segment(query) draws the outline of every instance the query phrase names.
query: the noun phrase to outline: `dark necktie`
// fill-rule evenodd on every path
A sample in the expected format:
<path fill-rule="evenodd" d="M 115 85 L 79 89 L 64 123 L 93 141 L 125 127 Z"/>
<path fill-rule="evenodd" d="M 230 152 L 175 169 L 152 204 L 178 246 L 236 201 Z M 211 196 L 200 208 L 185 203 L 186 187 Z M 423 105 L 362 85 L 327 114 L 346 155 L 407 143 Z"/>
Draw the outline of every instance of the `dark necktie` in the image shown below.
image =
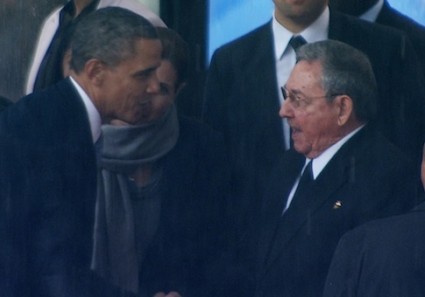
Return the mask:
<path fill-rule="evenodd" d="M 313 161 L 310 161 L 305 168 L 300 178 L 298 185 L 291 202 L 289 206 L 288 211 L 292 209 L 294 210 L 297 208 L 302 208 L 307 206 L 306 203 L 308 200 L 306 193 L 312 184 L 314 180 L 313 177 L 312 165 Z"/>
<path fill-rule="evenodd" d="M 301 46 L 307 43 L 305 39 L 300 35 L 296 36 L 292 36 L 289 42 L 289 44 L 295 51 Z"/>
<path fill-rule="evenodd" d="M 309 161 L 309 162 L 306 166 L 302 174 L 296 191 L 294 195 L 294 196 L 297 195 L 298 192 L 302 191 L 307 187 L 310 185 L 313 180 L 313 176 L 312 165 L 313 161 Z"/>

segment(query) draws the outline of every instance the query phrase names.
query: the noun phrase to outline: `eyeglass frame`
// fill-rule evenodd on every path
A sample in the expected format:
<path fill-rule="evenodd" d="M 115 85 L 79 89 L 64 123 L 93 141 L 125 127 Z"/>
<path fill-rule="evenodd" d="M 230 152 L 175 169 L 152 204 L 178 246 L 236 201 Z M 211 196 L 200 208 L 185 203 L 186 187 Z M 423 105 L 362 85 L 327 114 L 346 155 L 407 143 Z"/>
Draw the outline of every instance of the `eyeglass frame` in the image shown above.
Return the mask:
<path fill-rule="evenodd" d="M 283 99 L 286 103 L 287 98 L 291 104 L 295 109 L 299 109 L 301 106 L 302 105 L 301 102 L 305 102 L 304 106 L 307 106 L 308 104 L 307 99 L 314 99 L 327 98 L 331 98 L 342 95 L 343 94 L 335 94 L 319 96 L 309 97 L 311 96 L 305 96 L 305 98 L 301 98 L 297 95 L 293 95 L 294 99 L 291 99 L 290 97 L 290 93 L 286 88 L 285 86 L 281 86 L 280 88 L 282 93 Z M 291 92 L 292 94 L 294 93 L 292 92 Z M 286 94 L 288 93 L 289 95 Z"/>

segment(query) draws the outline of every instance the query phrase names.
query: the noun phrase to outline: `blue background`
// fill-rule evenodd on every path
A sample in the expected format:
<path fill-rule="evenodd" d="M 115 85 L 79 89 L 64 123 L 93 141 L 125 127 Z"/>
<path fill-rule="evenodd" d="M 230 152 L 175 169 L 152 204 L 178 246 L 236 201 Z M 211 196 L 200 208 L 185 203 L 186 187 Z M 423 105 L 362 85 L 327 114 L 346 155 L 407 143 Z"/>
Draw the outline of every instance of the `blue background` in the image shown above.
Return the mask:
<path fill-rule="evenodd" d="M 236 38 L 248 32 L 271 19 L 273 10 L 273 0 L 210 0 L 209 5 L 208 62 L 214 50 L 221 45 Z M 425 0 L 388 0 L 391 6 L 409 16 L 425 26 Z"/>

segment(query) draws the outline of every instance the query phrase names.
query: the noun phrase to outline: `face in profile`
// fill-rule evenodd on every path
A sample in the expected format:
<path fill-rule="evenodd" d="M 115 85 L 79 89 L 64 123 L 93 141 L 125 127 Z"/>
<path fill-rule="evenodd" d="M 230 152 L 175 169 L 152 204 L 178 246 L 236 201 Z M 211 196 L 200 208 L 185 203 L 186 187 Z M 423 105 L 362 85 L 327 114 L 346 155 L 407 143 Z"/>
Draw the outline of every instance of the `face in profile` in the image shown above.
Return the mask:
<path fill-rule="evenodd" d="M 153 96 L 150 102 L 148 111 L 145 119 L 149 121 L 154 120 L 162 116 L 168 109 L 172 103 L 173 103 L 177 93 L 178 92 L 176 84 L 177 80 L 177 75 L 175 70 L 172 64 L 167 60 L 162 60 L 160 67 L 159 66 L 156 73 L 159 83 L 159 92 Z"/>
<path fill-rule="evenodd" d="M 292 137 L 294 149 L 309 158 L 315 158 L 342 136 L 339 134 L 338 117 L 339 113 L 338 100 L 336 99 L 330 102 L 325 97 L 326 93 L 321 84 L 322 68 L 319 61 L 312 62 L 300 61 L 294 68 L 289 78 L 285 87 L 287 97 L 282 105 L 280 112 L 281 117 L 287 118 L 292 131 Z"/>
<path fill-rule="evenodd" d="M 101 75 L 101 84 L 99 89 L 102 107 L 100 107 L 108 117 L 114 119 L 130 124 L 138 124 L 150 121 L 154 118 L 153 103 L 153 99 L 157 96 L 160 89 L 156 71 L 161 63 L 161 53 L 162 49 L 161 42 L 157 39 L 141 39 L 136 42 L 133 56 L 123 61 L 119 65 L 112 67 L 108 66 L 98 75 Z"/>
<path fill-rule="evenodd" d="M 145 103 L 142 115 L 140 116 L 142 117 L 139 121 L 140 124 L 144 123 L 148 123 L 155 120 L 159 118 L 167 111 L 171 104 L 173 104 L 175 98 L 178 91 L 176 84 L 177 80 L 177 75 L 175 70 L 172 64 L 167 60 L 162 60 L 161 65 L 157 68 L 156 73 L 159 85 L 159 89 L 156 93 L 151 95 L 149 100 Z M 128 123 L 115 119 L 110 122 L 115 125 L 127 125 Z"/>

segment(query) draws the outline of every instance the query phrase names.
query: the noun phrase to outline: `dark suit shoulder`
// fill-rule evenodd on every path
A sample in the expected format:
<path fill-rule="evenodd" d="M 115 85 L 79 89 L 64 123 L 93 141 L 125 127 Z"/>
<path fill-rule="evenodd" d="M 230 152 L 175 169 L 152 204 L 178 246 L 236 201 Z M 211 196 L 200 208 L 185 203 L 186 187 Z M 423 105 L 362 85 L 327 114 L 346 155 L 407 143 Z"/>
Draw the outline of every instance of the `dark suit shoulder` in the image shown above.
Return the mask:
<path fill-rule="evenodd" d="M 368 222 L 348 232 L 343 238 L 348 241 L 355 241 L 362 238 L 370 243 L 375 245 L 382 244 L 386 245 L 388 241 L 394 239 L 398 241 L 402 236 L 410 236 L 412 229 L 416 229 L 415 233 L 421 229 L 425 235 L 425 204 L 423 203 L 418 205 L 416 209 L 406 213 L 376 220 Z"/>
<path fill-rule="evenodd" d="M 256 48 L 262 48 L 267 45 L 271 45 L 273 41 L 272 37 L 271 22 L 265 24 L 242 36 L 236 39 L 225 44 L 217 49 L 214 53 L 212 59 L 212 63 L 216 60 L 220 60 L 225 59 L 231 64 L 239 65 L 248 59 L 253 59 L 253 52 L 255 52 Z"/>
<path fill-rule="evenodd" d="M 234 50 L 237 49 L 242 48 L 246 50 L 246 46 L 250 46 L 259 40 L 263 38 L 264 34 L 267 34 L 271 36 L 271 22 L 267 22 L 267 23 L 262 25 L 247 33 L 225 44 L 220 47 L 219 47 L 218 51 Z"/>
<path fill-rule="evenodd" d="M 7 129 L 9 133 L 13 133 L 15 137 L 23 137 L 30 141 L 33 136 L 35 140 L 52 140 L 56 136 L 64 135 L 68 132 L 68 128 L 75 129 L 82 129 L 82 127 L 75 126 L 73 127 L 69 126 L 71 122 L 76 123 L 85 123 L 87 127 L 88 121 L 84 106 L 76 91 L 69 80 L 64 80 L 59 83 L 52 86 L 40 92 L 36 92 L 28 95 L 22 98 L 15 104 L 2 113 L 3 127 Z"/>
<path fill-rule="evenodd" d="M 386 2 L 380 13 L 377 18 L 376 22 L 380 24 L 393 27 L 403 31 L 408 34 L 411 39 L 422 39 L 421 44 L 425 42 L 423 39 L 425 36 L 425 27 L 420 24 L 411 18 L 394 9 Z"/>
<path fill-rule="evenodd" d="M 417 54 L 422 64 L 422 68 L 425 69 L 425 58 L 424 54 L 425 50 L 425 27 L 418 23 L 414 20 L 394 9 L 386 1 L 375 23 L 377 23 L 399 29 L 406 33 L 415 48 Z"/>
<path fill-rule="evenodd" d="M 400 30 L 374 23 L 369 22 L 347 15 L 335 11 L 331 11 L 330 21 L 329 38 L 339 40 L 358 48 L 364 46 L 369 46 L 366 48 L 370 48 L 371 44 L 374 46 L 380 45 L 378 47 L 382 53 L 382 48 L 389 44 L 396 45 L 395 49 L 399 49 L 401 45 L 401 41 L 406 38 L 405 33 Z"/>
<path fill-rule="evenodd" d="M 323 297 L 360 296 L 364 297 L 413 296 L 424 296 L 423 277 L 425 273 L 425 246 L 424 242 L 425 234 L 425 211 L 422 210 L 369 222 L 346 233 L 341 239 L 334 255 L 329 271 Z"/>

